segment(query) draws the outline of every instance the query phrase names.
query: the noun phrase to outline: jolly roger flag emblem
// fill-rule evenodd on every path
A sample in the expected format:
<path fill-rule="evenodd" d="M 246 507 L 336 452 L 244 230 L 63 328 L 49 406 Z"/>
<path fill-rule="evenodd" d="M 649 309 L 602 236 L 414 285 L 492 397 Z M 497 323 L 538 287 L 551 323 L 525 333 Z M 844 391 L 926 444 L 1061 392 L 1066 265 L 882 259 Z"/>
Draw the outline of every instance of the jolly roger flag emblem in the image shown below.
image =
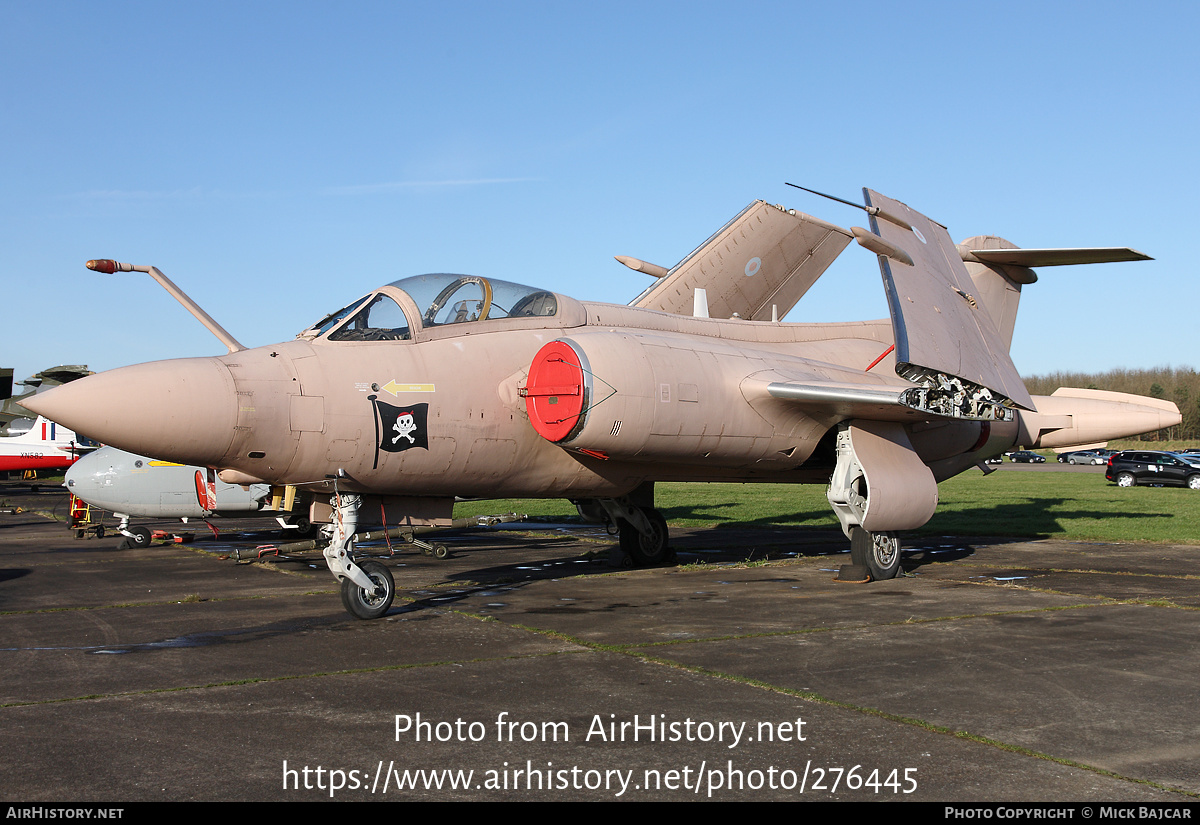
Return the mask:
<path fill-rule="evenodd" d="M 428 449 L 427 429 L 428 403 L 422 403 L 404 407 L 397 407 L 378 400 L 378 396 L 372 395 L 368 397 L 374 406 L 376 429 L 376 451 L 374 468 L 378 467 L 378 454 L 380 450 L 391 452 L 400 452 L 414 448 Z"/>

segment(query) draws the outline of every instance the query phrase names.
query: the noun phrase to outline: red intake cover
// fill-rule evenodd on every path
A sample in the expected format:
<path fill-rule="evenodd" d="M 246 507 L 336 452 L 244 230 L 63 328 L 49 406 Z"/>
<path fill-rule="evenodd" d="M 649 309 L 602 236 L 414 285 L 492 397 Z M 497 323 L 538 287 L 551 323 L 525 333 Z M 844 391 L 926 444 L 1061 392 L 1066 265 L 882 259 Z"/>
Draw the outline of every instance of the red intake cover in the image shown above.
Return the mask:
<path fill-rule="evenodd" d="M 195 484 L 198 502 L 201 508 L 205 510 L 212 511 L 216 509 L 215 490 L 215 483 L 207 482 L 203 471 L 198 469 L 195 473 Z"/>
<path fill-rule="evenodd" d="M 584 406 L 584 379 L 579 357 L 571 346 L 560 341 L 544 345 L 535 356 L 530 367 L 525 395 L 528 415 L 535 430 L 546 439 L 555 442 L 565 439 L 577 425 Z"/>

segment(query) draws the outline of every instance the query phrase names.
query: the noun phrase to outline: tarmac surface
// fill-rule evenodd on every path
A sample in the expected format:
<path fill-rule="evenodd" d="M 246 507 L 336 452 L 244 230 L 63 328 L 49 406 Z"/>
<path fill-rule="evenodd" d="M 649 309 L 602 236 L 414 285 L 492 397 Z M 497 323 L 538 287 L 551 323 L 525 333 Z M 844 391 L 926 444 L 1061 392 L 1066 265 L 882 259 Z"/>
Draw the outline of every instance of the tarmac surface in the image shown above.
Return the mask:
<path fill-rule="evenodd" d="M 261 564 L 234 562 L 230 551 L 280 540 L 259 521 L 220 522 L 221 536 L 199 535 L 193 544 L 117 550 L 118 538 L 75 539 L 62 523 L 25 511 L 0 516 L 0 796 L 26 802 L 177 800 L 844 800 L 1152 802 L 1193 806 L 1200 795 L 1200 633 L 1200 547 L 1013 540 L 914 539 L 905 559 L 906 577 L 867 585 L 833 582 L 847 543 L 834 532 L 748 529 L 671 530 L 678 565 L 639 570 L 622 567 L 614 540 L 598 527 L 531 525 L 459 533 L 439 539 L 453 550 L 445 561 L 373 544 L 396 578 L 398 598 L 385 619 L 358 622 L 343 610 L 336 584 L 319 556 Z M 5 503 L 47 512 L 65 510 L 64 493 L 47 487 L 35 495 L 14 483 L 0 486 Z"/>

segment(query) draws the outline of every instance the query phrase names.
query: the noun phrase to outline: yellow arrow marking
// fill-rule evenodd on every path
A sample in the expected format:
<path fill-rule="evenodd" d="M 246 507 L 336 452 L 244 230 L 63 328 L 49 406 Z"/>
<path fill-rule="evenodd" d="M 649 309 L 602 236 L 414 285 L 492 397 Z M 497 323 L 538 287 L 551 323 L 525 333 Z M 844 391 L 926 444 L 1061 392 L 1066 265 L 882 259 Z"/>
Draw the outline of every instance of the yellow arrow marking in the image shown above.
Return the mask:
<path fill-rule="evenodd" d="M 388 382 L 382 389 L 394 396 L 398 396 L 402 392 L 435 392 L 435 384 L 400 384 L 393 380 Z"/>

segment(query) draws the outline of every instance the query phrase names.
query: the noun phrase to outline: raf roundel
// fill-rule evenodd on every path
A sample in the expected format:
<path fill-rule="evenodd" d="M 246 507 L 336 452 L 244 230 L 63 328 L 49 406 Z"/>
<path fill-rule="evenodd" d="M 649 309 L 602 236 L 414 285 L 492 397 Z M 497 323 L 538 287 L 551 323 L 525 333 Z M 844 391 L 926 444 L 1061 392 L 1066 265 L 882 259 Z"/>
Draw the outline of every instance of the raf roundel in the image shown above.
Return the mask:
<path fill-rule="evenodd" d="M 747 277 L 751 277 L 757 274 L 761 267 L 762 263 L 760 258 L 756 256 L 751 258 L 746 264 L 744 269 L 744 273 Z"/>
<path fill-rule="evenodd" d="M 586 382 L 580 356 L 570 344 L 562 341 L 554 341 L 543 346 L 537 353 L 532 362 L 524 395 L 531 424 L 540 435 L 552 442 L 562 442 L 577 429 L 584 409 Z"/>

